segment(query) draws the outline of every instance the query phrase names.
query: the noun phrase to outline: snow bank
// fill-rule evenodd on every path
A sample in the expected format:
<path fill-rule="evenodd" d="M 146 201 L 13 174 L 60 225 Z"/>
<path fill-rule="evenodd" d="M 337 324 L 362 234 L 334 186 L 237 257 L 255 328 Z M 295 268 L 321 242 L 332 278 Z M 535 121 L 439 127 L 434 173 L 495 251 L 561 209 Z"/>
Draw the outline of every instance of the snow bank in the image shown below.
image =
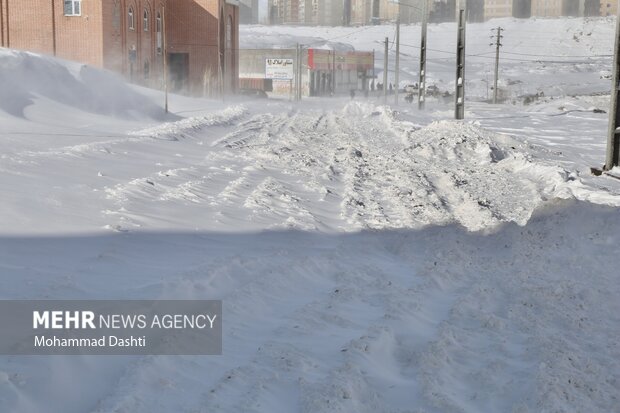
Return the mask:
<path fill-rule="evenodd" d="M 203 116 L 197 117 L 191 117 L 172 122 L 165 123 L 152 127 L 132 132 L 129 134 L 134 136 L 149 137 L 157 139 L 165 139 L 176 140 L 185 136 L 191 132 L 197 132 L 204 128 L 211 126 L 229 126 L 234 122 L 239 120 L 247 113 L 247 109 L 242 106 L 230 106 L 223 110 Z"/>
<path fill-rule="evenodd" d="M 162 119 L 163 111 L 149 99 L 133 89 L 118 75 L 88 66 L 27 52 L 0 49 L 0 109 L 14 116 L 25 117 L 27 108 L 37 100 L 43 98 L 65 106 L 68 111 L 78 110 L 124 118 L 148 117 Z"/>
<path fill-rule="evenodd" d="M 83 237 L 0 237 L 0 261 L 4 270 L 4 294 L 14 298 L 156 298 L 197 299 L 218 297 L 224 300 L 224 355 L 215 357 L 169 356 L 129 357 L 0 357 L 0 405 L 6 413 L 218 412 L 225 413 L 252 412 L 401 412 L 479 413 L 484 412 L 616 412 L 618 404 L 617 384 L 620 379 L 620 311 L 617 249 L 620 231 L 619 209 L 572 201 L 549 203 L 523 227 L 510 223 L 487 235 L 472 233 L 457 225 L 410 230 L 329 234 L 313 232 L 281 231 L 256 234 L 226 234 L 210 232 L 134 232 Z"/>

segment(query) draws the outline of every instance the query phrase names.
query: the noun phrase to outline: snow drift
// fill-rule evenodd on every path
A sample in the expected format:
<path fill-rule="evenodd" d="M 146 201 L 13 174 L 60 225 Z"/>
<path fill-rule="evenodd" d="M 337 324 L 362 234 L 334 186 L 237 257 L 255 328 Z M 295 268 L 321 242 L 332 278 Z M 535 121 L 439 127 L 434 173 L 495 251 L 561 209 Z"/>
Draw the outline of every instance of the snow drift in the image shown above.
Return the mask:
<path fill-rule="evenodd" d="M 125 118 L 140 117 L 162 118 L 163 110 L 130 86 L 117 74 L 72 62 L 68 62 L 28 52 L 0 49 L 0 109 L 14 116 L 24 117 L 26 108 L 31 105 L 38 99 L 44 98 L 63 105 L 70 111 L 81 110 L 99 114 Z"/>

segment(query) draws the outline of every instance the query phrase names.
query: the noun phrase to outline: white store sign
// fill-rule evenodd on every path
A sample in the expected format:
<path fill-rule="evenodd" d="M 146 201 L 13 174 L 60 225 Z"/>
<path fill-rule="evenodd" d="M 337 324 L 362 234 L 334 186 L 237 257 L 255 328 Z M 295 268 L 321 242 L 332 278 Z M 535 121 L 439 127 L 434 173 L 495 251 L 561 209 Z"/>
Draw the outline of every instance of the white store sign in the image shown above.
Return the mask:
<path fill-rule="evenodd" d="M 294 60 L 285 58 L 267 58 L 265 68 L 265 77 L 269 79 L 292 80 L 294 77 Z"/>

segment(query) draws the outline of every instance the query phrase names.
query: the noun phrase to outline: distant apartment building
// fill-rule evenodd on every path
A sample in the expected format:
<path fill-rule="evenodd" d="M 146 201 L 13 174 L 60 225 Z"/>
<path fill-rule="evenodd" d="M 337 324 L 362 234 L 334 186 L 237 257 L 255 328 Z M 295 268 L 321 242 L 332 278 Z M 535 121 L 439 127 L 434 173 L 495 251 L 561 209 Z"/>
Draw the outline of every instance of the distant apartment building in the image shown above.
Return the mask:
<path fill-rule="evenodd" d="M 594 16 L 598 16 L 600 13 L 600 5 L 601 1 L 599 0 L 585 0 L 584 7 L 584 16 L 589 17 Z"/>
<path fill-rule="evenodd" d="M 600 5 L 600 15 L 602 16 L 606 16 L 617 15 L 618 11 L 618 2 L 615 0 L 601 0 Z"/>
<path fill-rule="evenodd" d="M 451 21 L 455 21 L 456 5 L 456 0 L 439 0 L 433 2 L 430 8 L 429 21 L 434 23 L 438 23 Z"/>
<path fill-rule="evenodd" d="M 324 8 L 333 6 L 330 0 L 329 4 L 322 0 L 268 0 L 269 24 L 276 25 L 325 25 L 326 15 L 329 19 L 329 14 Z M 342 21 L 342 11 L 340 11 L 339 16 L 335 17 L 334 20 L 338 18 Z"/>
<path fill-rule="evenodd" d="M 354 25 L 377 24 L 384 22 L 393 22 L 400 17 L 401 23 L 405 24 L 421 22 L 423 14 L 423 0 L 351 0 L 351 15 L 350 24 Z M 433 2 L 429 0 L 428 11 L 431 12 Z"/>
<path fill-rule="evenodd" d="M 532 0 L 513 0 L 512 11 L 513 17 L 520 18 L 527 18 L 531 17 L 531 4 Z"/>
<path fill-rule="evenodd" d="M 484 0 L 484 19 L 488 20 L 492 18 L 509 17 L 513 16 L 513 0 Z"/>
<path fill-rule="evenodd" d="M 169 70 L 169 84 L 173 91 L 198 95 L 236 90 L 238 75 L 238 6 L 235 0 L 162 0 L 152 3 L 147 0 L 0 0 L 0 46 L 5 47 L 39 52 L 112 70 L 124 74 L 133 81 L 151 87 L 160 87 L 163 82 L 163 64 L 166 57 Z M 167 42 L 167 56 L 164 56 L 164 35 Z"/>
<path fill-rule="evenodd" d="M 373 11 L 372 6 L 374 2 L 367 0 L 351 0 L 351 19 L 350 21 L 351 25 L 366 25 L 372 23 Z"/>
<path fill-rule="evenodd" d="M 257 24 L 259 21 L 259 0 L 239 0 L 239 24 Z"/>
<path fill-rule="evenodd" d="M 563 15 L 563 0 L 532 0 L 532 16 L 539 17 L 559 17 Z"/>
<path fill-rule="evenodd" d="M 486 0 L 456 0 L 455 4 L 455 8 L 454 21 L 458 20 L 458 15 L 461 8 L 466 10 L 467 22 L 479 22 L 484 21 L 484 12 L 485 4 Z"/>
<path fill-rule="evenodd" d="M 606 9 L 606 4 L 613 6 L 609 8 L 614 15 L 617 7 L 617 1 L 613 0 L 608 2 L 599 0 L 531 0 L 531 15 L 537 17 L 558 17 L 562 16 L 577 17 L 585 17 L 603 14 L 602 11 Z"/>
<path fill-rule="evenodd" d="M 467 14 L 467 18 L 468 22 L 481 22 L 485 20 L 485 6 L 486 0 L 466 0 Z"/>
<path fill-rule="evenodd" d="M 562 16 L 583 17 L 598 16 L 601 3 L 601 0 L 513 0 L 513 16 L 522 18 L 531 16 L 540 17 L 558 17 Z"/>
<path fill-rule="evenodd" d="M 345 14 L 344 8 L 346 4 L 343 0 L 319 0 L 317 5 L 318 7 L 317 16 L 317 24 L 324 26 L 341 26 L 345 24 L 344 18 Z"/>

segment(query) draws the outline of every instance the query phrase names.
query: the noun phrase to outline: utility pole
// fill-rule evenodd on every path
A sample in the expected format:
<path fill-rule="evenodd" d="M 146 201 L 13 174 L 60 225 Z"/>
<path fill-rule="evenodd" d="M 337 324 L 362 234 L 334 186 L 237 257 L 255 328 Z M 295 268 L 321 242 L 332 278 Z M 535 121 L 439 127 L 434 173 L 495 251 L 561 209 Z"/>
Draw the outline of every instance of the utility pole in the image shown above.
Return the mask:
<path fill-rule="evenodd" d="M 304 46 L 300 44 L 299 61 L 299 74 L 300 72 L 299 81 L 299 100 L 301 101 L 303 97 L 303 84 L 304 66 L 303 62 Z"/>
<path fill-rule="evenodd" d="M 301 55 L 299 43 L 295 46 L 295 101 L 297 102 L 301 100 L 300 98 L 299 87 L 300 84 L 299 79 L 301 75 L 301 64 L 300 66 L 299 62 L 301 59 Z"/>
<path fill-rule="evenodd" d="M 384 46 L 384 61 L 383 82 L 383 103 L 386 104 L 387 102 L 387 92 L 388 70 L 388 44 L 389 40 L 386 36 Z"/>
<path fill-rule="evenodd" d="M 464 6 L 460 6 L 458 14 L 457 52 L 456 73 L 455 113 L 455 119 L 464 119 L 465 90 L 465 16 L 466 18 Z"/>
<path fill-rule="evenodd" d="M 168 98 L 168 81 L 167 46 L 166 24 L 166 20 L 165 13 L 166 9 L 165 5 L 162 9 L 162 21 L 163 53 L 163 79 L 164 83 L 165 105 L 165 113 L 169 113 Z M 219 67 L 219 61 L 218 64 Z"/>
<path fill-rule="evenodd" d="M 332 88 L 331 93 L 332 91 L 332 96 L 334 96 L 336 91 L 336 51 L 335 46 L 333 50 L 332 69 L 331 84 Z"/>
<path fill-rule="evenodd" d="M 616 34 L 614 50 L 614 67 L 612 75 L 611 101 L 610 105 L 606 159 L 604 170 L 609 170 L 616 166 L 619 166 L 620 152 L 620 96 L 619 92 L 620 84 L 620 13 L 616 25 Z"/>
<path fill-rule="evenodd" d="M 372 91 L 374 96 L 374 87 L 376 87 L 376 83 L 375 64 L 375 49 L 373 49 L 373 53 L 372 76 L 372 83 L 374 86 Z"/>
<path fill-rule="evenodd" d="M 490 44 L 496 46 L 495 64 L 495 73 L 493 91 L 493 104 L 497 104 L 498 86 L 499 61 L 499 52 L 501 45 L 502 47 L 501 40 L 502 36 L 501 33 L 504 29 L 500 27 L 497 27 L 497 33 L 495 37 L 496 38 L 495 43 Z"/>
<path fill-rule="evenodd" d="M 396 47 L 395 70 L 395 104 L 397 107 L 398 103 L 399 93 L 398 89 L 399 85 L 399 70 L 400 66 L 399 62 L 400 52 L 399 53 L 400 47 L 400 12 L 398 13 L 396 24 Z"/>
<path fill-rule="evenodd" d="M 423 11 L 421 33 L 420 60 L 419 74 L 418 97 L 418 107 L 420 110 L 424 109 L 425 103 L 425 89 L 426 67 L 426 56 L 427 32 L 428 10 L 428 0 L 423 0 L 424 4 Z"/>

